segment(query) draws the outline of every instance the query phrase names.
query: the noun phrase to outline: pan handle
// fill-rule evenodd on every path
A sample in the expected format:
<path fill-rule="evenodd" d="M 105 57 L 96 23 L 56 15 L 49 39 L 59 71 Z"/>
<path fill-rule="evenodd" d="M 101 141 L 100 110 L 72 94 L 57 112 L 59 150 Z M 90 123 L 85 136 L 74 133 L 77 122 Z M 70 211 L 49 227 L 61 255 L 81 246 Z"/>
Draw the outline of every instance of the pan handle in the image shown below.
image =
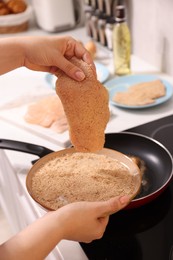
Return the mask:
<path fill-rule="evenodd" d="M 54 152 L 53 151 L 43 146 L 33 144 L 25 142 L 17 141 L 6 139 L 0 139 L 0 149 L 4 149 L 18 151 L 27 153 L 36 155 L 40 157 L 40 158 L 52 152 Z"/>

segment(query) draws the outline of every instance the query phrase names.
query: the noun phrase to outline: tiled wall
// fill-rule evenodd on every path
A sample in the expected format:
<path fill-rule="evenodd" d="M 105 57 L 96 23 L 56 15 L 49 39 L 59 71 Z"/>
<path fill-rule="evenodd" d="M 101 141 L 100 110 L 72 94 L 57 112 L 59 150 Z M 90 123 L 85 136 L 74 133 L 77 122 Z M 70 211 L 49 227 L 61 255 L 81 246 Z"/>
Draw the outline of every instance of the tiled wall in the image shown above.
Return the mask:
<path fill-rule="evenodd" d="M 132 38 L 132 52 L 136 55 L 156 66 L 162 71 L 167 73 L 173 76 L 173 0 L 127 0 L 129 24 L 131 30 Z"/>

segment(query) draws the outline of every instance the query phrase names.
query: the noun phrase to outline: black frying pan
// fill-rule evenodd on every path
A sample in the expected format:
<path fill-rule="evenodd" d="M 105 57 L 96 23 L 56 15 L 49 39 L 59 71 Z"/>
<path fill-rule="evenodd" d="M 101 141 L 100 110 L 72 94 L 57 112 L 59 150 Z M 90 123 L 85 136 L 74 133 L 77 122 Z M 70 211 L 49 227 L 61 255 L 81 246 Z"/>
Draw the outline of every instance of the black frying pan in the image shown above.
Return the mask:
<path fill-rule="evenodd" d="M 140 192 L 135 199 L 134 198 L 127 208 L 133 208 L 141 206 L 151 201 L 161 194 L 167 186 L 172 178 L 173 172 L 173 161 L 171 155 L 167 149 L 163 145 L 151 138 L 139 134 L 133 133 L 124 132 L 118 133 L 106 134 L 105 147 L 113 149 L 121 152 L 125 154 L 139 157 L 144 163 L 146 168 L 143 175 L 143 182 L 142 187 Z M 54 151 L 45 147 L 28 143 L 4 139 L 0 139 L 0 148 L 14 150 L 34 154 L 40 157 L 40 158 Z"/>
<path fill-rule="evenodd" d="M 105 147 L 113 149 L 121 152 L 128 155 L 135 156 L 139 157 L 145 164 L 145 168 L 143 176 L 142 187 L 140 192 L 134 200 L 129 204 L 128 208 L 138 207 L 151 201 L 161 194 L 167 186 L 171 180 L 173 173 L 173 162 L 172 157 L 168 150 L 159 142 L 153 139 L 143 135 L 129 132 L 118 133 L 106 134 L 106 138 Z"/>
<path fill-rule="evenodd" d="M 14 150 L 15 151 L 23 152 L 31 154 L 36 155 L 40 158 L 41 158 L 46 155 L 54 151 L 42 146 L 25 142 L 18 141 L 6 139 L 0 139 L 0 149 Z M 38 160 L 35 160 L 31 163 L 33 164 Z"/>

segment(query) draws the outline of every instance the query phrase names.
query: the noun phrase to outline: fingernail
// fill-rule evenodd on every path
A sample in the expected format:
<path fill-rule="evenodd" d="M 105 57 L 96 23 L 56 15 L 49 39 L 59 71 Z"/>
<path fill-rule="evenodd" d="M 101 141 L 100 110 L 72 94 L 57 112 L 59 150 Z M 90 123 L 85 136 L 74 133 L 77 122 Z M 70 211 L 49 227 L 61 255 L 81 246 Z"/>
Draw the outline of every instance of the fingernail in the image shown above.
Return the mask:
<path fill-rule="evenodd" d="M 83 60 L 87 63 L 90 64 L 92 61 L 91 56 L 87 53 L 86 52 L 83 56 Z"/>
<path fill-rule="evenodd" d="M 93 69 L 96 70 L 96 69 L 93 59 L 92 60 L 91 56 L 89 56 L 86 52 L 83 57 L 83 60 L 88 64 L 92 65 Z"/>
<path fill-rule="evenodd" d="M 76 71 L 75 73 L 76 79 L 81 80 L 83 80 L 85 78 L 85 74 L 81 71 Z"/>
<path fill-rule="evenodd" d="M 126 195 L 121 197 L 120 196 L 119 200 L 121 204 L 127 204 L 128 203 L 130 199 L 129 196 Z"/>

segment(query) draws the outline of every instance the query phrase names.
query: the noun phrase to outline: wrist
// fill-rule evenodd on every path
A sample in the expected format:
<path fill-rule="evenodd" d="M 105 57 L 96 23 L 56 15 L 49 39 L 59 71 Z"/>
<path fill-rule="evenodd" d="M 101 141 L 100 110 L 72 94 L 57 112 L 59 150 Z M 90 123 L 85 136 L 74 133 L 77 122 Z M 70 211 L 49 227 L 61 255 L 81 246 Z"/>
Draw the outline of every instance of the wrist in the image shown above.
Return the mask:
<path fill-rule="evenodd" d="M 0 44 L 1 55 L 0 64 L 0 74 L 2 74 L 20 67 L 23 66 L 24 58 L 24 53 L 22 45 L 20 41 L 20 38 L 16 37 L 17 38 L 8 37 L 10 38 L 5 38 L 1 39 Z"/>
<path fill-rule="evenodd" d="M 24 66 L 25 56 L 25 47 L 26 49 L 25 45 L 26 45 L 25 43 L 26 39 L 21 37 L 17 38 L 15 38 L 14 43 L 14 48 L 15 50 L 18 54 L 17 66 L 19 67 L 23 67 Z"/>
<path fill-rule="evenodd" d="M 66 225 L 65 220 L 63 216 L 60 211 L 60 209 L 56 211 L 51 211 L 47 213 L 44 217 L 45 218 L 49 218 L 48 222 L 50 226 L 56 237 L 56 241 L 59 241 L 65 238 L 65 233 L 66 233 L 65 229 Z"/>
<path fill-rule="evenodd" d="M 24 39 L 21 38 L 21 37 L 18 37 L 14 38 L 8 38 L 7 42 L 5 43 L 7 46 L 9 50 L 8 55 L 12 60 L 13 58 L 13 65 L 15 68 L 22 67 L 24 63 Z"/>
<path fill-rule="evenodd" d="M 56 224 L 56 228 L 60 237 L 60 240 L 64 239 L 68 239 L 69 235 L 70 234 L 71 234 L 72 229 L 73 229 L 71 225 L 72 225 L 71 220 L 71 216 L 70 211 L 65 207 L 63 207 L 55 211 L 54 212 L 54 219 Z"/>

